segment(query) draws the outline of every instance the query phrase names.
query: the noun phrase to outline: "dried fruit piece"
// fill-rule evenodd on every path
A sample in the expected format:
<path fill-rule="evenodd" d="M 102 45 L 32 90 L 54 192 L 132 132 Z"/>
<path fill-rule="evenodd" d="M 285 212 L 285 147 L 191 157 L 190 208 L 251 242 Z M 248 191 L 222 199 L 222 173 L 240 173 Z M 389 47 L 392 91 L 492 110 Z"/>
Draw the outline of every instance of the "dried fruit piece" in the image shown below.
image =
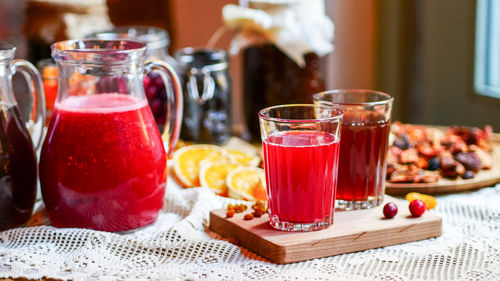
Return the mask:
<path fill-rule="evenodd" d="M 406 195 L 405 199 L 410 202 L 417 199 L 422 200 L 425 204 L 427 210 L 429 210 L 435 208 L 437 205 L 437 203 L 436 199 L 432 196 L 415 192 L 411 192 Z"/>
<path fill-rule="evenodd" d="M 418 199 L 414 199 L 416 200 L 411 201 L 409 205 L 409 210 L 413 217 L 419 217 L 424 213 L 426 209 L 426 205 L 425 204 L 422 200 Z"/>
<path fill-rule="evenodd" d="M 249 213 L 244 215 L 244 220 L 251 220 L 255 217 L 251 214 Z"/>
<path fill-rule="evenodd" d="M 226 213 L 226 218 L 230 218 L 234 217 L 235 212 L 233 211 L 235 210 L 228 210 Z"/>
<path fill-rule="evenodd" d="M 466 171 L 462 176 L 462 179 L 471 179 L 475 177 L 475 173 L 474 172 L 469 170 L 470 171 Z"/>
<path fill-rule="evenodd" d="M 459 153 L 454 156 L 455 160 L 462 164 L 465 168 L 467 170 L 469 170 L 473 172 L 477 172 L 482 169 L 482 166 L 481 161 L 477 154 L 474 152 L 468 152 L 466 153 Z"/>
<path fill-rule="evenodd" d="M 384 216 L 389 219 L 394 218 L 398 211 L 398 208 L 396 204 L 392 202 L 389 202 L 384 206 L 383 211 Z"/>

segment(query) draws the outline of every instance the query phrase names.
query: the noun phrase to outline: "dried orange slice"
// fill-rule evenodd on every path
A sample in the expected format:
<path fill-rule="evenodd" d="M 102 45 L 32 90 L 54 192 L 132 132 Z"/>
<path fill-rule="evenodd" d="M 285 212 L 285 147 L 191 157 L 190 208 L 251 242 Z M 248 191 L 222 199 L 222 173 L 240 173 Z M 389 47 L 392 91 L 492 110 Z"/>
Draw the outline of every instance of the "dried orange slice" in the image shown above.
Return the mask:
<path fill-rule="evenodd" d="M 420 199 L 421 200 L 425 203 L 426 209 L 427 210 L 429 210 L 434 208 L 437 206 L 437 202 L 435 198 L 432 196 L 415 192 L 411 192 L 406 195 L 405 199 L 410 202 L 416 199 Z"/>
<path fill-rule="evenodd" d="M 259 168 L 255 167 L 239 167 L 228 174 L 226 181 L 228 189 L 228 195 L 233 198 L 251 201 L 260 200 L 267 200 L 265 182 L 265 174 L 264 169 Z"/>
<path fill-rule="evenodd" d="M 200 186 L 199 171 L 200 173 L 200 162 L 204 161 L 209 162 L 218 162 L 222 161 L 235 162 L 234 158 L 223 149 L 214 145 L 189 145 L 181 148 L 174 152 L 173 159 L 173 169 L 177 178 L 184 187 L 193 187 Z"/>
<path fill-rule="evenodd" d="M 210 162 L 202 164 L 200 172 L 200 181 L 201 185 L 209 188 L 219 195 L 226 196 L 228 194 L 226 182 L 227 175 L 232 171 L 241 166 L 238 164 L 225 161 L 226 162 Z"/>
<path fill-rule="evenodd" d="M 234 157 L 237 162 L 243 165 L 248 166 L 254 167 L 258 166 L 261 161 L 260 157 L 257 154 L 240 150 L 234 149 L 225 149 L 228 153 Z"/>

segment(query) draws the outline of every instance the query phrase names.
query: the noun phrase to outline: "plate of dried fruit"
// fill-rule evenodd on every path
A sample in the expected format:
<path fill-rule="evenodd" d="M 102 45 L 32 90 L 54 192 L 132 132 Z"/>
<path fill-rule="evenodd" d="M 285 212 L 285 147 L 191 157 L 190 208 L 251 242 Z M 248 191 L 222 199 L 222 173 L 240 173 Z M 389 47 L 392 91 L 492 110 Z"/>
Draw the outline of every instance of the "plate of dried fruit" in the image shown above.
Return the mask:
<path fill-rule="evenodd" d="M 491 127 L 487 126 L 482 129 L 474 127 L 462 127 L 454 126 L 446 127 L 419 125 L 403 124 L 395 121 L 391 128 L 390 146 L 387 157 L 387 172 L 386 193 L 390 194 L 401 195 L 414 191 L 428 194 L 443 193 L 471 190 L 493 185 L 500 182 L 500 134 L 494 134 Z"/>

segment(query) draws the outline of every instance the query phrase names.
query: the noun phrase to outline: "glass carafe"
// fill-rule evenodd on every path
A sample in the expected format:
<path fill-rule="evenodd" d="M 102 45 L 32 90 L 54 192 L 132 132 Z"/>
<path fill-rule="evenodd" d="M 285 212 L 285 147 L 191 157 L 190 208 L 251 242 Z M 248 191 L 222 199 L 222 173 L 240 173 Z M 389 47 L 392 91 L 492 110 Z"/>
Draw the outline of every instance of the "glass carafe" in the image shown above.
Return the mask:
<path fill-rule="evenodd" d="M 13 60 L 16 47 L 9 44 L 0 42 L 0 162 L 0 231 L 25 224 L 31 215 L 36 196 L 37 176 L 37 162 L 33 142 L 38 146 L 41 141 L 45 107 L 44 96 L 40 76 L 35 67 L 25 60 Z M 33 141 L 19 113 L 19 109 L 12 91 L 12 76 L 17 70 L 26 77 L 35 107 L 33 111 L 35 113 L 34 124 L 31 129 Z"/>
<path fill-rule="evenodd" d="M 167 176 L 166 155 L 161 135 L 157 127 L 144 92 L 143 77 L 152 71 L 156 72 L 168 83 L 173 80 L 173 95 L 169 110 L 175 117 L 175 124 L 165 126 L 172 129 L 163 132 L 163 139 L 171 152 L 179 136 L 182 114 L 182 95 L 179 81 L 170 65 L 160 61 L 143 62 L 146 49 L 145 43 L 123 40 L 89 40 L 60 41 L 52 45 L 52 55 L 58 65 L 58 94 L 41 154 L 40 177 L 43 199 L 52 223 L 55 227 L 76 227 L 115 232 L 127 231 L 153 224 L 162 208 Z"/>

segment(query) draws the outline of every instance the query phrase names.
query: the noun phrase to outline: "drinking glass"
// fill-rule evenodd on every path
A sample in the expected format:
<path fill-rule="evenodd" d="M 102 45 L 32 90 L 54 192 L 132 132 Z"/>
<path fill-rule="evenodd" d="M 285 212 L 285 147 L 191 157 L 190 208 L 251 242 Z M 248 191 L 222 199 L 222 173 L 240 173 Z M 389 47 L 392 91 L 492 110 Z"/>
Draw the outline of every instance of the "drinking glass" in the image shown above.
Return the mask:
<path fill-rule="evenodd" d="M 342 122 L 341 135 L 339 177 L 336 201 L 336 208 L 348 210 L 370 208 L 380 205 L 383 201 L 383 197 L 385 189 L 386 167 L 386 159 L 393 98 L 388 94 L 371 90 L 348 89 L 346 90 L 335 90 L 314 94 L 313 97 L 315 104 L 327 106 L 339 106 L 343 109 L 344 115 Z"/>
<path fill-rule="evenodd" d="M 324 229 L 333 224 L 334 216 L 334 207 L 337 177 L 339 145 L 339 133 L 342 111 L 339 107 L 301 104 L 273 106 L 259 111 L 261 134 L 263 145 L 264 162 L 270 219 L 270 225 L 277 229 L 287 231 L 310 231 Z"/>

